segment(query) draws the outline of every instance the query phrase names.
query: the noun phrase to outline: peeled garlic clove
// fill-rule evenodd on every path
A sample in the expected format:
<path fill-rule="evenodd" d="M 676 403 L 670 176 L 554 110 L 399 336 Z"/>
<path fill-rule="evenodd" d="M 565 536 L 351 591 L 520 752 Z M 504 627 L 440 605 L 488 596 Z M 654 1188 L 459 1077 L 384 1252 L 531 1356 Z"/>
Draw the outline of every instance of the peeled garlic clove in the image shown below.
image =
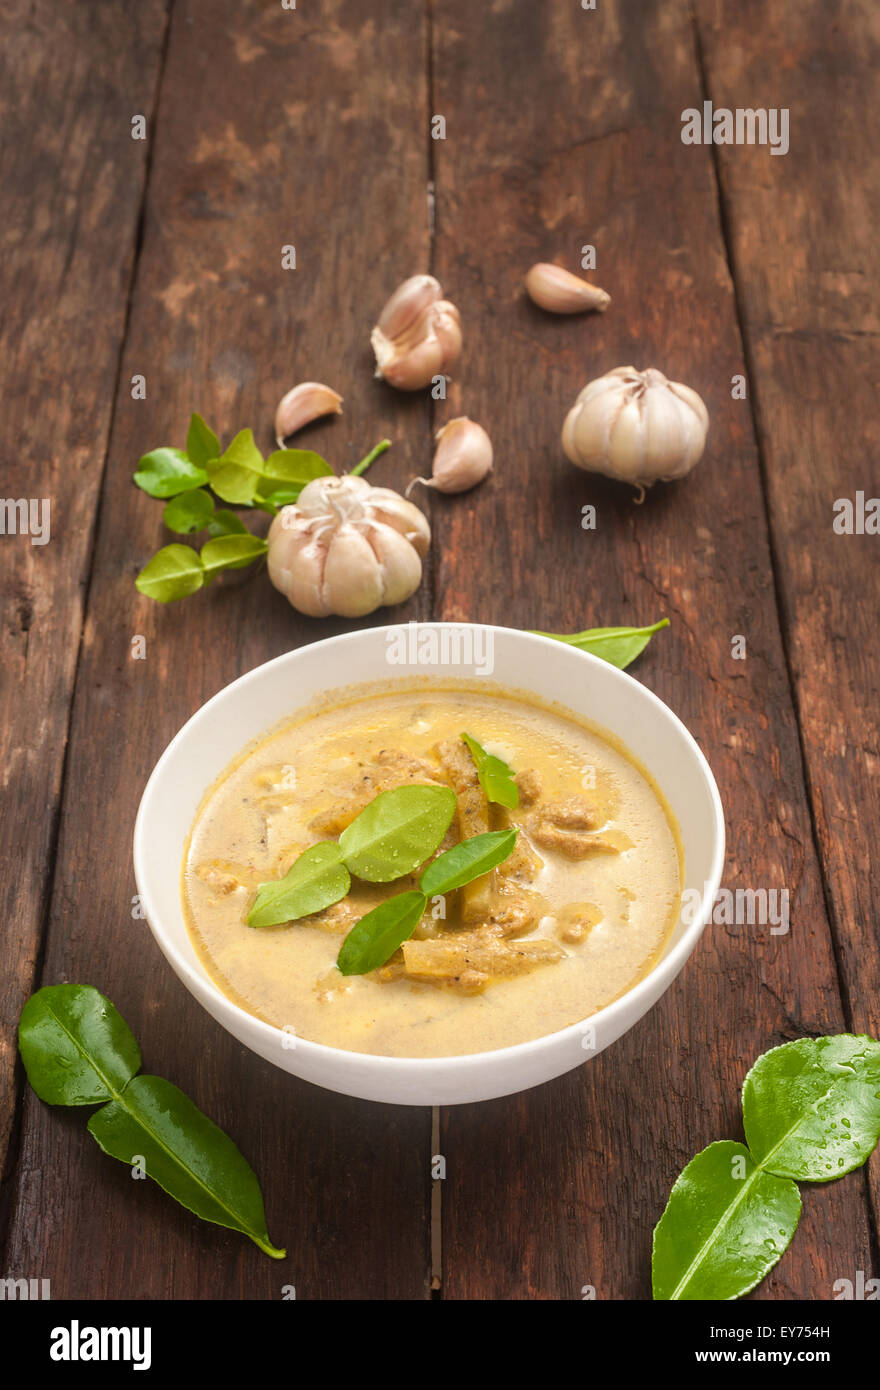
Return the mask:
<path fill-rule="evenodd" d="M 460 317 L 456 306 L 440 298 L 443 290 L 432 276 L 422 275 L 408 279 L 391 296 L 371 334 L 371 340 L 377 363 L 376 374 L 398 389 L 417 390 L 429 384 L 434 377 L 445 374 L 458 358 L 462 345 Z"/>
<path fill-rule="evenodd" d="M 582 468 L 629 482 L 641 490 L 660 480 L 669 480 L 686 475 L 703 454 L 709 422 L 708 412 L 699 394 L 681 383 L 668 381 L 663 373 L 653 368 L 640 372 L 631 367 L 620 367 L 589 383 L 580 393 L 563 425 L 562 446 L 569 460 Z"/>
<path fill-rule="evenodd" d="M 315 419 L 329 413 L 342 413 L 342 397 L 335 391 L 320 382 L 304 382 L 294 387 L 283 396 L 277 408 L 275 418 L 275 436 L 279 448 L 284 448 L 284 440 Z"/>
<path fill-rule="evenodd" d="M 444 493 L 456 493 L 468 490 L 483 480 L 493 466 L 493 449 L 491 441 L 484 428 L 466 416 L 453 418 L 436 434 L 437 447 L 432 464 L 432 478 L 414 478 L 407 491 L 418 482 Z"/>
<path fill-rule="evenodd" d="M 551 263 L 539 263 L 531 267 L 525 278 L 525 287 L 530 298 L 540 307 L 550 312 L 560 314 L 575 314 L 590 310 L 604 312 L 610 302 L 610 295 L 603 290 L 581 279 L 565 269 Z"/>

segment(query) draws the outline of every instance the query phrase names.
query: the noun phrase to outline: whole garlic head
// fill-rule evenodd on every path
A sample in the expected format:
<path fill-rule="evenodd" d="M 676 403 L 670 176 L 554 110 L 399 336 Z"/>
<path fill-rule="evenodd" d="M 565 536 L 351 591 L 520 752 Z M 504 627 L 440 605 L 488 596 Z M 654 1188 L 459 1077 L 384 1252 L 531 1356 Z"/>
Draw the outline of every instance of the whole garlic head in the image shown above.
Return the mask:
<path fill-rule="evenodd" d="M 453 303 L 442 299 L 442 288 L 434 276 L 416 275 L 402 283 L 387 302 L 370 337 L 377 363 L 376 375 L 398 389 L 417 390 L 429 385 L 435 376 L 442 375 L 456 362 L 461 352 L 462 340 L 459 311 Z"/>
<path fill-rule="evenodd" d="M 633 484 L 642 490 L 659 480 L 668 481 L 686 475 L 703 454 L 709 422 L 708 410 L 698 394 L 684 384 L 670 381 L 654 367 L 641 372 L 631 367 L 620 367 L 593 381 L 582 390 L 566 418 L 562 433 L 562 446 L 568 458 L 579 467 Z"/>
<path fill-rule="evenodd" d="M 317 618 L 335 614 L 346 617 L 362 617 L 378 608 L 403 602 L 419 587 L 422 571 L 421 559 L 430 545 L 430 528 L 422 511 L 392 490 L 373 486 L 360 476 L 346 475 L 315 478 L 304 487 L 296 504 L 284 507 L 273 520 L 268 536 L 268 568 L 270 580 L 298 611 Z"/>

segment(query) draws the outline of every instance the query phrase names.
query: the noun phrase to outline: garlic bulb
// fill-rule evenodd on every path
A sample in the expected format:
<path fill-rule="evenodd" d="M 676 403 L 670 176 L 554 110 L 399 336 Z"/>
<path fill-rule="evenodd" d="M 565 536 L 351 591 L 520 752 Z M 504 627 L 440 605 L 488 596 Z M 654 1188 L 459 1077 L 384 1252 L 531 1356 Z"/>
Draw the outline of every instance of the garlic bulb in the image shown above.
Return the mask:
<path fill-rule="evenodd" d="M 531 267 L 525 278 L 525 287 L 530 298 L 539 306 L 549 312 L 561 314 L 573 314 L 591 310 L 604 312 L 610 302 L 610 295 L 605 291 L 581 279 L 565 269 L 551 263 L 539 263 Z"/>
<path fill-rule="evenodd" d="M 437 446 L 432 465 L 431 479 L 415 478 L 407 489 L 407 494 L 417 482 L 445 493 L 455 493 L 468 490 L 483 480 L 493 466 L 493 449 L 490 437 L 482 426 L 465 416 L 452 419 L 436 433 Z"/>
<path fill-rule="evenodd" d="M 359 618 L 382 606 L 398 604 L 409 598 L 421 582 L 422 558 L 430 544 L 430 528 L 422 511 L 392 490 L 371 486 L 363 477 L 348 475 L 315 478 L 304 487 L 296 504 L 284 507 L 272 522 L 268 537 L 268 568 L 270 580 L 298 611 L 317 618 L 333 614 Z"/>
<path fill-rule="evenodd" d="M 579 467 L 633 484 L 642 491 L 658 480 L 669 480 L 685 476 L 703 454 L 709 422 L 708 412 L 700 396 L 685 384 L 668 381 L 664 374 L 653 367 L 640 372 L 631 367 L 619 367 L 584 387 L 566 418 L 562 433 L 562 446 L 568 458 Z"/>
<path fill-rule="evenodd" d="M 284 448 L 284 440 L 315 419 L 329 413 L 342 413 L 342 398 L 337 392 L 321 383 L 305 382 L 297 385 L 284 395 L 277 408 L 275 418 L 275 436 L 279 448 Z"/>
<path fill-rule="evenodd" d="M 370 337 L 377 363 L 376 375 L 398 389 L 417 390 L 429 385 L 435 376 L 444 375 L 460 356 L 462 341 L 459 312 L 455 305 L 442 299 L 442 290 L 437 280 L 430 275 L 416 275 L 402 283 L 387 302 Z"/>

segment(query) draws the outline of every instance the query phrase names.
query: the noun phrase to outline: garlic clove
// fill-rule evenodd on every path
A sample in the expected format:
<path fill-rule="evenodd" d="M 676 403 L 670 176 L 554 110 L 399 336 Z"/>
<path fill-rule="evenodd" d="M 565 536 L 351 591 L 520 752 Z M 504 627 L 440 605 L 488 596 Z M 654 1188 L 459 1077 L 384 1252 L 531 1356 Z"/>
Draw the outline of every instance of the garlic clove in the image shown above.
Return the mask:
<path fill-rule="evenodd" d="M 275 417 L 275 436 L 279 448 L 284 448 L 284 440 L 315 419 L 330 413 L 342 413 L 342 397 L 335 391 L 322 383 L 306 382 L 299 384 L 286 393 L 278 404 Z"/>
<path fill-rule="evenodd" d="M 531 267 L 525 278 L 525 288 L 530 298 L 540 307 L 549 312 L 560 314 L 574 314 L 592 310 L 604 313 L 610 302 L 610 295 L 604 290 L 585 281 L 563 268 L 551 263 L 539 263 Z"/>
<path fill-rule="evenodd" d="M 398 389 L 417 390 L 427 386 L 437 375 L 444 375 L 459 357 L 462 345 L 460 315 L 455 305 L 440 298 L 442 291 L 437 281 L 431 276 L 416 276 L 407 281 L 391 296 L 371 334 L 371 342 L 376 358 L 376 375 Z"/>
<path fill-rule="evenodd" d="M 639 401 L 629 400 L 620 405 L 610 430 L 610 449 L 617 474 L 623 480 L 634 482 L 641 476 L 644 470 L 645 436 L 645 422 Z"/>
<path fill-rule="evenodd" d="M 420 482 L 441 492 L 451 494 L 468 490 L 481 482 L 493 467 L 493 449 L 490 437 L 482 426 L 465 416 L 452 419 L 436 433 L 437 446 L 432 465 L 432 477 L 428 479 L 416 478 L 410 485 Z"/>
<path fill-rule="evenodd" d="M 564 450 L 571 462 L 587 469 L 596 469 L 607 456 L 610 448 L 611 431 L 620 408 L 620 402 L 612 392 L 603 392 L 591 401 L 583 392 L 567 417 L 563 429 L 562 441 Z"/>
<path fill-rule="evenodd" d="M 417 506 L 390 489 L 373 487 L 371 497 L 372 508 L 377 519 L 397 531 L 416 551 L 419 556 L 424 556 L 429 548 L 431 535 L 428 521 L 424 514 Z"/>
<path fill-rule="evenodd" d="M 434 302 L 441 299 L 442 291 L 440 284 L 432 275 L 420 274 L 411 277 L 402 283 L 389 298 L 378 319 L 377 328 L 386 338 L 393 339 L 404 333 L 421 314 Z"/>
<path fill-rule="evenodd" d="M 382 584 L 382 604 L 388 606 L 405 601 L 415 590 L 421 581 L 422 569 L 421 558 L 413 546 L 392 526 L 377 523 L 370 529 L 369 540 L 381 570 Z"/>
<path fill-rule="evenodd" d="M 343 523 L 335 532 L 328 547 L 323 579 L 322 594 L 329 612 L 350 618 L 363 617 L 383 604 L 383 576 L 375 553 L 367 537 L 353 523 Z"/>
<path fill-rule="evenodd" d="M 400 353 L 393 343 L 377 346 L 375 339 L 373 344 L 377 359 L 377 375 L 385 380 L 387 384 L 400 390 L 411 391 L 419 390 L 430 384 L 434 377 L 443 374 L 443 350 L 436 337 L 432 335 Z"/>
<path fill-rule="evenodd" d="M 458 361 L 462 348 L 462 337 L 460 313 L 457 307 L 449 301 L 440 300 L 433 307 L 431 313 L 431 327 L 442 349 L 444 369 L 451 367 Z"/>
<path fill-rule="evenodd" d="M 285 595 L 295 608 L 308 616 L 319 617 L 327 616 L 329 611 L 322 597 L 322 580 L 326 548 L 304 529 L 296 529 L 285 524 L 284 512 L 291 512 L 292 508 L 286 508 L 274 518 L 268 534 L 269 547 L 267 557 L 269 577 L 272 584 Z"/>
<path fill-rule="evenodd" d="M 668 391 L 647 391 L 642 402 L 643 435 L 646 441 L 650 440 L 652 450 L 660 457 L 670 460 L 680 459 L 685 472 L 690 465 L 691 443 L 688 437 L 686 416 L 693 413 L 683 410 L 679 401 Z M 674 475 L 667 472 L 662 476 L 666 479 Z M 699 428 L 695 418 L 695 428 Z"/>
<path fill-rule="evenodd" d="M 697 392 L 682 383 L 667 381 L 666 383 L 671 393 L 694 413 L 697 417 L 704 433 L 708 430 L 709 422 L 709 414 L 704 402 Z"/>

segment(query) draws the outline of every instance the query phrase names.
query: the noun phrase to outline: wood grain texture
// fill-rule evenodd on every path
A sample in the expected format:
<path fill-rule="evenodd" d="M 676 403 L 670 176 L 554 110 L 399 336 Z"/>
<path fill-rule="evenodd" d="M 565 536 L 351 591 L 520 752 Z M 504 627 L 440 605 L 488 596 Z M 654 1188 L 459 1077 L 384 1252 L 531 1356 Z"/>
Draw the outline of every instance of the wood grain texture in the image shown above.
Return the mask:
<path fill-rule="evenodd" d="M 444 1296 L 455 1298 L 578 1298 L 588 1284 L 603 1298 L 650 1297 L 650 1235 L 678 1171 L 697 1150 L 718 1137 L 740 1137 L 738 1091 L 755 1056 L 786 1038 L 844 1027 L 835 962 L 805 797 L 801 759 L 774 597 L 765 512 L 749 403 L 731 399 L 731 377 L 744 367 L 710 153 L 680 144 L 681 112 L 703 98 L 687 6 L 602 3 L 595 12 L 507 0 L 479 9 L 460 0 L 436 12 L 433 107 L 447 117 L 447 140 L 437 144 L 437 274 L 462 307 L 468 340 L 451 414 L 461 409 L 486 425 L 496 445 L 493 479 L 469 498 L 439 504 L 437 610 L 443 615 L 554 630 L 672 618 L 636 671 L 695 731 L 718 777 L 728 825 L 727 887 L 790 890 L 791 932 L 773 936 L 767 927 L 711 928 L 678 982 L 631 1034 L 578 1071 L 532 1093 L 445 1112 L 442 1145 L 449 1172 L 443 1188 Z M 701 392 L 713 417 L 707 456 L 685 483 L 657 488 L 639 508 L 627 490 L 575 471 L 557 443 L 564 414 L 587 379 L 629 362 L 657 366 Z M 812 1196 L 793 1247 L 756 1294 L 761 1298 L 829 1298 L 841 1259 L 871 1260 L 865 1189 L 858 1177 Z M 533 260 L 555 259 L 575 270 L 586 242 L 599 250 L 595 280 L 613 295 L 605 316 L 552 320 L 524 300 L 520 279 Z M 599 508 L 596 532 L 580 529 L 585 504 Z M 731 638 L 746 635 L 747 660 L 732 659 Z M 483 583 L 474 580 L 473 556 L 479 552 Z"/>
<path fill-rule="evenodd" d="M 82 624 L 83 596 L 94 535 L 94 520 L 106 451 L 146 167 L 146 145 L 131 138 L 131 115 L 151 114 L 165 20 L 163 0 L 146 0 L 136 8 L 87 0 L 74 6 L 15 0 L 0 13 L 0 182 L 6 192 L 0 238 L 3 313 L 0 330 L 4 409 L 3 498 L 48 501 L 49 542 L 34 545 L 27 534 L 0 534 L 3 659 L 0 663 L 0 760 L 2 787 L 0 914 L 4 930 L 4 966 L 0 988 L 0 1171 L 4 1164 L 20 1081 L 15 1065 L 15 1026 L 23 1000 L 32 987 L 45 917 L 72 690 Z"/>
<path fill-rule="evenodd" d="M 880 162 L 875 135 L 880 116 L 875 75 L 880 57 L 880 12 L 870 2 L 744 5 L 712 2 L 697 8 L 706 75 L 718 105 L 772 105 L 790 110 L 790 151 L 769 160 L 763 149 L 718 147 L 718 162 L 750 364 L 780 593 L 818 841 L 849 1023 L 854 1031 L 880 1036 L 880 914 L 876 890 L 877 828 L 880 823 L 880 667 L 876 642 L 880 609 L 880 534 L 837 534 L 834 529 L 836 499 L 880 498 L 880 427 L 875 406 L 880 373 L 880 287 L 874 235 L 880 218 Z M 878 1223 L 880 1219 L 880 1156 L 874 1154 L 868 1169 Z M 761 36 L 747 60 L 742 39 L 751 32 Z"/>
<path fill-rule="evenodd" d="M 209 695 L 261 661 L 345 626 L 299 618 L 261 573 L 242 574 L 179 606 L 161 607 L 137 596 L 132 580 L 148 556 L 164 542 L 160 506 L 131 485 L 138 455 L 159 443 L 182 443 L 191 409 L 200 409 L 226 436 L 249 424 L 268 449 L 277 398 L 298 379 L 323 379 L 344 393 L 345 414 L 309 434 L 341 472 L 384 435 L 427 438 L 425 401 L 400 401 L 373 379 L 368 330 L 396 279 L 421 265 L 427 254 L 425 35 L 404 3 L 325 3 L 319 13 L 233 0 L 175 3 L 157 122 L 146 218 L 116 412 L 72 724 L 65 805 L 42 980 L 92 982 L 112 998 L 140 1039 L 147 1068 L 176 1082 L 234 1137 L 261 1177 L 271 1235 L 290 1252 L 282 1265 L 266 1259 L 244 1238 L 200 1222 L 98 1152 L 79 1117 L 50 1112 L 28 1092 L 6 1270 L 39 1270 L 57 1297 L 281 1298 L 282 1284 L 294 1284 L 299 1298 L 425 1297 L 429 1275 L 430 1111 L 374 1106 L 311 1088 L 248 1053 L 193 1003 L 158 952 L 143 921 L 132 920 L 131 830 L 138 801 L 150 768 L 174 732 Z M 415 468 L 400 444 L 376 466 L 376 479 L 400 485 Z M 147 400 L 131 401 L 127 383 L 138 371 L 147 377 Z M 282 270 L 283 245 L 296 246 L 297 270 Z M 146 660 L 131 660 L 131 639 L 146 638 Z M 402 610 L 405 618 L 422 615 L 424 596 Z"/>
<path fill-rule="evenodd" d="M 728 888 L 790 890 L 791 931 L 712 926 L 678 982 L 633 1032 L 575 1073 L 522 1095 L 442 1114 L 443 1298 L 649 1298 L 651 1231 L 681 1166 L 712 1139 L 740 1136 L 739 1087 L 755 1056 L 782 1040 L 854 1026 L 876 1032 L 880 955 L 870 869 L 877 816 L 876 538 L 833 536 L 834 498 L 877 492 L 876 155 L 868 135 L 879 20 L 866 0 L 669 0 L 652 4 L 444 0 L 318 0 L 288 12 L 272 0 L 174 0 L 164 68 L 161 0 L 59 7 L 16 0 L 2 14 L 3 183 L 20 193 L 0 231 L 5 289 L 0 345 L 8 420 L 3 491 L 52 496 L 53 544 L 0 536 L 8 602 L 0 677 L 0 757 L 4 771 L 4 926 L 8 931 L 0 1067 L 0 1143 L 17 1113 L 2 1273 L 51 1279 L 53 1297 L 279 1299 L 289 1283 L 300 1298 L 426 1298 L 430 1265 L 430 1114 L 324 1094 L 247 1053 L 194 1005 L 132 912 L 131 825 L 146 777 L 172 734 L 214 691 L 263 660 L 352 625 L 299 618 L 258 572 L 227 576 L 197 598 L 164 609 L 136 596 L 133 576 L 162 543 L 161 506 L 131 486 L 131 469 L 149 446 L 182 443 L 193 407 L 229 436 L 249 424 L 267 449 L 276 399 L 297 380 L 316 377 L 343 392 L 345 413 L 303 436 L 341 472 L 385 434 L 397 441 L 370 476 L 395 488 L 430 469 L 431 430 L 459 412 L 482 421 L 496 444 L 496 473 L 463 497 L 421 496 L 436 534 L 423 588 L 395 617 L 484 620 L 554 630 L 671 617 L 633 672 L 672 706 L 698 737 L 717 775 L 728 818 Z M 289 1251 L 276 1265 L 241 1237 L 200 1222 L 97 1150 L 79 1113 L 12 1101 L 13 1023 L 33 983 L 83 979 L 108 992 L 140 1038 L 146 1067 L 180 1084 L 238 1143 L 261 1177 L 271 1237 Z M 557 443 L 564 414 L 585 381 L 626 362 L 657 366 L 701 391 L 713 416 L 707 455 L 692 476 L 633 505 L 629 491 L 571 468 Z M 463 312 L 466 350 L 446 405 L 394 393 L 373 379 L 368 331 L 388 293 L 407 275 L 431 267 Z M 761 1299 L 831 1298 L 834 1279 L 875 1270 L 878 1157 L 868 1172 L 804 1194 L 804 1215 L 792 1248 L 755 1295 Z M 682 147 L 681 112 L 709 97 L 732 106 L 792 106 L 792 153 Z M 521 276 L 539 258 L 577 268 L 583 243 L 598 247 L 597 281 L 613 295 L 607 315 L 553 319 L 523 299 Z M 151 113 L 149 147 L 130 141 L 130 115 Z M 748 363 L 749 400 L 731 399 L 731 377 Z M 447 118 L 446 141 L 427 138 L 433 114 Z M 147 400 L 130 398 L 133 374 L 147 376 Z M 581 529 L 584 505 L 598 507 L 598 530 Z M 281 269 L 282 246 L 296 246 L 297 270 Z M 146 638 L 146 661 L 131 660 L 133 636 Z M 746 661 L 731 656 L 735 634 L 747 639 Z M 137 210 L 149 167 L 142 242 Z"/>

